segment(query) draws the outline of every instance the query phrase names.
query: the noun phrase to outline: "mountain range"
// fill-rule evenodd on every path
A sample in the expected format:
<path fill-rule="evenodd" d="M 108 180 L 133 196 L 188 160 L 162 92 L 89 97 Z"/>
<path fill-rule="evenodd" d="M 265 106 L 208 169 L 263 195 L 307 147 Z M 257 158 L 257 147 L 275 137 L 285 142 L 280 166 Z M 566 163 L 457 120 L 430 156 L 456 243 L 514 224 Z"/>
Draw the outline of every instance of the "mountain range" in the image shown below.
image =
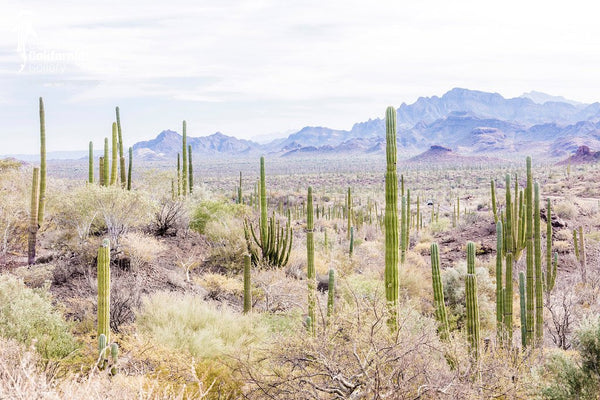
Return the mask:
<path fill-rule="evenodd" d="M 505 157 L 513 155 L 529 154 L 541 158 L 563 158 L 576 151 L 579 146 L 585 145 L 600 150 L 600 103 L 585 104 L 538 92 L 529 92 L 519 97 L 506 99 L 501 94 L 455 88 L 441 96 L 421 97 L 411 104 L 402 103 L 397 110 L 398 150 L 402 155 L 414 155 L 435 146 L 442 146 L 465 155 Z M 338 130 L 325 127 L 306 127 L 286 137 L 262 144 L 225 135 L 219 132 L 208 136 L 196 137 L 188 136 L 187 143 L 192 146 L 192 153 L 206 157 L 269 154 L 289 157 L 320 154 L 375 153 L 385 151 L 385 121 L 380 117 L 354 124 L 350 130 Z M 165 130 L 152 140 L 136 143 L 133 148 L 136 156 L 148 160 L 171 159 L 181 150 L 182 137 L 175 131 Z"/>

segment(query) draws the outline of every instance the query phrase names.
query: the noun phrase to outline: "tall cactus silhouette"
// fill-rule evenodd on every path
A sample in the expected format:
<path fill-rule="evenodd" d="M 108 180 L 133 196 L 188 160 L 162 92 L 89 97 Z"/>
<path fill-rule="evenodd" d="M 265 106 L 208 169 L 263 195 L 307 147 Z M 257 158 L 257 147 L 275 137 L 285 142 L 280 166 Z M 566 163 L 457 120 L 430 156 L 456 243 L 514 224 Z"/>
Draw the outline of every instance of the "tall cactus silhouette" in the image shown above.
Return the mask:
<path fill-rule="evenodd" d="M 526 216 L 525 220 L 526 228 L 526 277 L 527 333 L 526 341 L 527 345 L 532 344 L 534 335 L 534 318 L 535 314 L 534 293 L 534 275 L 535 271 L 534 266 L 533 213 L 533 183 L 531 167 L 531 157 L 528 156 L 526 161 L 527 169 L 527 184 L 525 192 Z"/>
<path fill-rule="evenodd" d="M 38 204 L 37 221 L 39 227 L 41 227 L 43 223 L 45 211 L 46 193 L 46 177 L 47 173 L 46 158 L 46 145 L 45 122 L 45 113 L 43 100 L 40 96 L 39 101 L 40 134 L 40 149 L 39 194 Z"/>
<path fill-rule="evenodd" d="M 494 220 L 497 224 L 498 220 L 497 210 L 496 197 L 495 182 L 492 178 L 491 183 L 491 201 Z"/>
<path fill-rule="evenodd" d="M 466 276 L 465 286 L 466 300 L 467 324 L 467 335 L 471 352 L 474 359 L 479 359 L 480 330 L 479 309 L 477 295 L 477 282 L 476 275 L 468 273 Z"/>
<path fill-rule="evenodd" d="M 330 318 L 333 316 L 335 309 L 335 270 L 330 268 L 328 276 L 328 290 L 327 313 L 327 317 Z"/>
<path fill-rule="evenodd" d="M 546 219 L 546 276 L 544 281 L 545 287 L 545 292 L 551 292 L 554 286 L 556 278 L 557 270 L 557 253 L 553 262 L 552 251 L 552 235 L 553 233 L 551 217 L 551 201 L 548 197 L 547 201 L 546 212 Z"/>
<path fill-rule="evenodd" d="M 534 212 L 533 216 L 534 224 L 534 249 L 535 271 L 535 342 L 536 346 L 541 346 L 543 342 L 543 293 L 542 270 L 541 236 L 540 211 L 540 193 L 539 182 L 534 182 Z"/>
<path fill-rule="evenodd" d="M 187 146 L 186 122 L 184 119 L 183 123 L 182 138 L 183 143 L 182 154 L 182 192 L 183 196 L 187 196 L 188 173 Z"/>
<path fill-rule="evenodd" d="M 129 147 L 129 156 L 128 171 L 127 186 L 127 190 L 131 190 L 132 182 L 132 165 L 133 151 L 132 147 Z"/>
<path fill-rule="evenodd" d="M 119 107 L 118 106 L 115 108 L 116 116 L 116 120 L 118 136 L 118 144 L 120 167 L 119 169 L 120 173 L 120 177 L 121 187 L 125 189 L 127 182 L 126 177 L 125 162 L 123 146 L 123 141 L 121 124 Z"/>
<path fill-rule="evenodd" d="M 30 208 L 30 218 L 28 230 L 28 265 L 35 264 L 37 235 L 39 225 L 38 224 L 38 206 L 39 174 L 39 170 L 36 166 L 34 169 L 33 167 L 32 186 Z"/>
<path fill-rule="evenodd" d="M 108 186 L 109 185 L 110 175 L 110 168 L 109 153 L 109 149 L 108 138 L 105 137 L 104 145 L 104 149 L 103 166 L 102 164 L 103 170 L 104 186 Z"/>
<path fill-rule="evenodd" d="M 522 347 L 524 348 L 528 346 L 528 342 L 527 337 L 528 333 L 527 324 L 528 323 L 527 318 L 526 300 L 525 291 L 525 276 L 523 272 L 519 272 L 519 287 L 520 309 L 521 333 L 521 339 Z"/>
<path fill-rule="evenodd" d="M 97 314 L 98 318 L 97 333 L 99 337 L 103 333 L 107 339 L 107 343 L 110 342 L 110 243 L 108 239 L 104 239 L 98 251 L 97 264 L 98 296 L 98 301 Z"/>
<path fill-rule="evenodd" d="M 446 340 L 449 338 L 449 327 L 445 305 L 442 281 L 440 273 L 439 250 L 437 243 L 432 243 L 430 248 L 431 252 L 432 283 L 433 287 L 434 297 L 435 315 L 439 325 L 438 331 L 441 340 Z"/>
<path fill-rule="evenodd" d="M 503 227 L 501 221 L 497 221 L 496 226 L 496 236 L 497 240 L 496 247 L 496 316 L 497 338 L 500 343 L 502 342 L 503 334 L 504 309 L 503 286 L 503 278 L 502 274 L 503 266 Z"/>
<path fill-rule="evenodd" d="M 316 303 L 316 275 L 314 261 L 314 233 L 313 210 L 313 201 L 312 188 L 309 186 L 307 196 L 307 231 L 306 235 L 307 247 L 307 272 L 308 294 L 308 315 L 313 322 L 311 326 L 312 332 L 314 335 L 316 326 L 316 317 L 315 313 Z"/>
<path fill-rule="evenodd" d="M 506 254 L 505 263 L 506 261 L 505 286 L 503 292 L 504 293 L 503 312 L 504 330 L 506 334 L 508 347 L 512 346 L 513 328 L 513 256 L 510 252 Z"/>
<path fill-rule="evenodd" d="M 112 158 L 111 165 L 110 186 L 114 185 L 117 181 L 118 163 L 118 145 L 117 124 L 113 121 L 112 128 Z"/>
<path fill-rule="evenodd" d="M 396 165 L 397 156 L 396 153 L 396 110 L 391 106 L 386 109 L 386 159 L 385 190 L 386 205 L 384 218 L 385 228 L 385 281 L 386 299 L 391 310 L 392 316 L 389 322 L 392 329 L 396 329 L 396 309 L 399 291 L 398 280 L 398 252 L 399 248 L 398 233 L 398 218 L 397 197 L 398 183 Z"/>
<path fill-rule="evenodd" d="M 188 180 L 189 184 L 188 191 L 190 195 L 193 193 L 193 175 L 192 154 L 192 146 L 188 144 Z"/>
<path fill-rule="evenodd" d="M 91 140 L 89 143 L 88 165 L 88 183 L 92 184 L 94 181 L 94 164 L 93 147 L 93 143 Z"/>

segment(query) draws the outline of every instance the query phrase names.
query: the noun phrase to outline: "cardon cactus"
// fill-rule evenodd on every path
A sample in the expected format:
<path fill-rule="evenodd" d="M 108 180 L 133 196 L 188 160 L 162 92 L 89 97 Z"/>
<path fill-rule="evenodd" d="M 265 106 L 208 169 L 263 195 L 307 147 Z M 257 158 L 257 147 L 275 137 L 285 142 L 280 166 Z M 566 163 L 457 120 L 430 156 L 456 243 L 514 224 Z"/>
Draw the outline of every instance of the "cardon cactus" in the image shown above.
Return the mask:
<path fill-rule="evenodd" d="M 118 160 L 118 145 L 117 124 L 113 122 L 112 127 L 112 158 L 111 167 L 110 184 L 111 186 L 117 182 Z"/>
<path fill-rule="evenodd" d="M 525 276 L 523 272 L 519 272 L 519 287 L 520 309 L 521 333 L 521 340 L 523 348 L 527 347 L 528 343 L 527 338 L 527 331 L 528 333 L 527 325 L 528 321 L 527 320 L 526 299 L 525 292 Z"/>
<path fill-rule="evenodd" d="M 541 232 L 540 215 L 540 194 L 539 183 L 535 181 L 534 188 L 534 212 L 533 216 L 534 222 L 534 250 L 535 272 L 535 342 L 536 346 L 541 346 L 543 342 L 543 293 L 542 270 Z"/>
<path fill-rule="evenodd" d="M 118 145 L 120 165 L 120 174 L 121 188 L 125 188 L 127 182 L 126 179 L 125 160 L 124 156 L 122 132 L 119 107 L 117 106 L 115 110 L 116 112 L 116 120 L 118 136 Z"/>
<path fill-rule="evenodd" d="M 480 329 L 479 311 L 477 295 L 477 280 L 475 274 L 468 273 L 466 276 L 465 286 L 466 302 L 467 324 L 467 335 L 472 356 L 475 360 L 479 359 Z"/>
<path fill-rule="evenodd" d="M 434 297 L 435 314 L 439 324 L 438 332 L 441 340 L 447 340 L 449 336 L 449 329 L 443 291 L 443 286 L 440 273 L 439 250 L 437 243 L 431 243 L 431 258 L 432 278 L 432 282 Z"/>
<path fill-rule="evenodd" d="M 398 216 L 397 197 L 398 183 L 396 165 L 397 156 L 396 145 L 396 110 L 392 107 L 388 107 L 386 111 L 386 155 L 385 194 L 386 204 L 384 220 L 385 228 L 385 281 L 386 299 L 391 310 L 393 317 L 389 322 L 394 330 L 396 323 L 395 317 L 399 291 L 398 280 L 398 251 L 399 247 L 398 232 Z"/>
<path fill-rule="evenodd" d="M 526 341 L 527 345 L 532 344 L 534 336 L 534 318 L 535 314 L 534 293 L 534 272 L 535 274 L 534 263 L 533 216 L 533 184 L 531 168 L 531 157 L 527 157 L 527 184 L 525 192 L 526 216 L 525 220 L 526 226 L 526 286 L 527 334 Z"/>
<path fill-rule="evenodd" d="M 188 172 L 187 148 L 186 121 L 184 119 L 183 123 L 182 138 L 183 143 L 182 150 L 182 192 L 183 196 L 187 196 Z"/>
<path fill-rule="evenodd" d="M 335 310 L 335 273 L 334 269 L 330 269 L 328 276 L 328 290 L 327 313 L 327 317 L 330 318 L 332 317 Z"/>
<path fill-rule="evenodd" d="M 127 186 L 127 190 L 131 191 L 132 181 L 132 165 L 133 151 L 132 147 L 129 147 L 129 156 L 128 171 Z"/>
<path fill-rule="evenodd" d="M 307 231 L 306 235 L 307 245 L 307 272 L 308 294 L 308 315 L 311 319 L 312 323 L 311 327 L 313 335 L 315 333 L 316 317 L 315 319 L 316 297 L 316 274 L 314 262 L 314 233 L 313 210 L 313 203 L 312 188 L 309 186 L 307 197 Z"/>
<path fill-rule="evenodd" d="M 191 145 L 188 145 L 188 177 L 189 185 L 188 190 L 189 194 L 193 194 L 193 176 L 192 149 Z"/>
<path fill-rule="evenodd" d="M 43 99 L 40 96 L 39 101 L 40 134 L 40 159 L 39 182 L 39 193 L 38 200 L 37 223 L 38 227 L 41 227 L 43 223 L 45 210 L 46 192 L 46 145 L 45 122 L 45 115 Z"/>
<path fill-rule="evenodd" d="M 98 251 L 97 264 L 98 296 L 98 300 L 97 315 L 98 319 L 97 332 L 99 338 L 103 333 L 109 343 L 110 338 L 110 243 L 108 239 L 104 239 Z"/>
<path fill-rule="evenodd" d="M 501 220 L 496 222 L 496 235 L 497 239 L 496 250 L 496 316 L 497 338 L 500 343 L 502 342 L 503 334 L 504 306 L 503 289 L 503 276 L 502 272 L 503 268 L 503 228 Z"/>
<path fill-rule="evenodd" d="M 552 236 L 553 228 L 552 230 L 551 211 L 551 200 L 547 198 L 546 217 L 547 222 L 546 233 L 546 275 L 544 283 L 545 285 L 545 289 L 547 292 L 551 292 L 554 286 L 556 278 L 557 268 L 557 253 L 553 263 L 552 252 Z"/>
<path fill-rule="evenodd" d="M 89 159 L 88 166 L 88 183 L 92 184 L 94 181 L 94 164 L 93 147 L 93 143 L 91 140 L 89 143 L 89 152 L 88 161 Z"/>

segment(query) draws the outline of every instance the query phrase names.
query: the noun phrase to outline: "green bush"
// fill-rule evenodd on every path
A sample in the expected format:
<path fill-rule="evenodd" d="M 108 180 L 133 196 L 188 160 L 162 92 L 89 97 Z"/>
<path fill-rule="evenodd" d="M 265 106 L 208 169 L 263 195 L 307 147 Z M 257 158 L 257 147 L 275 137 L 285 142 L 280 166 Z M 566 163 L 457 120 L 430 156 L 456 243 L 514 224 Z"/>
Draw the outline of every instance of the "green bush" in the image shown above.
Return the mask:
<path fill-rule="evenodd" d="M 70 331 L 69 326 L 62 316 L 52 305 L 50 298 L 45 290 L 33 290 L 26 287 L 21 280 L 7 275 L 0 276 L 0 336 L 10 339 L 14 339 L 28 346 L 34 344 L 35 348 L 45 360 L 60 359 L 68 355 L 77 349 L 77 345 Z"/>
<path fill-rule="evenodd" d="M 201 202 L 193 213 L 192 219 L 190 223 L 190 228 L 202 234 L 210 235 L 211 232 L 207 229 L 208 222 L 218 221 L 231 218 L 232 217 L 241 218 L 242 221 L 245 214 L 245 206 L 224 201 L 216 201 L 208 200 Z"/>

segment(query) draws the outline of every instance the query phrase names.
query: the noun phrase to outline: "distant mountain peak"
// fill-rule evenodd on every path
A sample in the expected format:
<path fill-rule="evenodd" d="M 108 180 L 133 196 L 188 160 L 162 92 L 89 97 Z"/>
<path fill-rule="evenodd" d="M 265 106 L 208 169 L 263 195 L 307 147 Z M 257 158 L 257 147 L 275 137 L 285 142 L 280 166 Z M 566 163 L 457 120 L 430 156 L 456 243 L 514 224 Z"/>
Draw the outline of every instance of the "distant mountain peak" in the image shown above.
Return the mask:
<path fill-rule="evenodd" d="M 519 97 L 523 98 L 527 98 L 531 100 L 537 104 L 543 104 L 547 102 L 554 102 L 565 103 L 570 104 L 574 106 L 579 106 L 583 105 L 583 103 L 572 100 L 567 99 L 562 96 L 555 96 L 545 93 L 537 91 L 532 91 L 524 93 Z"/>

